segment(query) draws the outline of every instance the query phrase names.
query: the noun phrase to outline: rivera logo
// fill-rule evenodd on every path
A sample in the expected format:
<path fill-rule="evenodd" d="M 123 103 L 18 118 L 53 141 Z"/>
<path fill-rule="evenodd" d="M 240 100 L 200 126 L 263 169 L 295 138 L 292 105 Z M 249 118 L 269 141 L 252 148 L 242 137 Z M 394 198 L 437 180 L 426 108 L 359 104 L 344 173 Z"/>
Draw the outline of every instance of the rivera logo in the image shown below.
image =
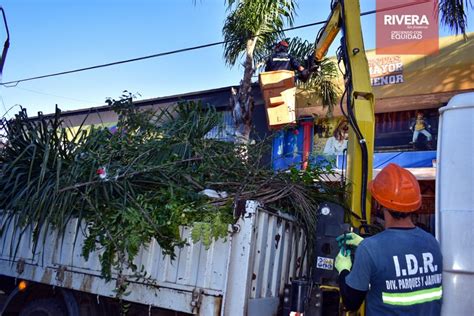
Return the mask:
<path fill-rule="evenodd" d="M 384 25 L 429 25 L 429 23 L 428 19 L 426 15 L 418 16 L 420 15 L 384 15 Z"/>

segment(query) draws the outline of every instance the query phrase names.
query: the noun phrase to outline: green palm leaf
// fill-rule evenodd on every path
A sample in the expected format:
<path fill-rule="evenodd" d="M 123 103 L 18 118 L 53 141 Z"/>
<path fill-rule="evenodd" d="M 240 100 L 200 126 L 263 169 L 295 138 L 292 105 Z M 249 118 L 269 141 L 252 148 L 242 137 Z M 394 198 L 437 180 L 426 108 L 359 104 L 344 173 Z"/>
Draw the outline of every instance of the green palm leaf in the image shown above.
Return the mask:
<path fill-rule="evenodd" d="M 441 16 L 441 22 L 457 34 L 461 33 L 466 37 L 467 19 L 467 12 L 469 8 L 473 9 L 472 0 L 439 0 L 438 6 L 438 10 Z"/>
<path fill-rule="evenodd" d="M 45 242 L 48 231 L 57 230 L 61 236 L 71 219 L 77 219 L 76 234 L 86 234 L 81 254 L 86 258 L 95 250 L 103 250 L 100 258 L 103 276 L 110 281 L 114 273 L 120 274 L 128 269 L 140 273 L 133 261 L 140 247 L 155 238 L 166 255 L 174 256 L 175 248 L 184 244 L 179 235 L 179 227 L 183 225 L 193 226 L 198 223 L 199 229 L 193 234 L 208 246 L 214 239 L 227 236 L 227 226 L 234 222 L 233 207 L 237 200 L 255 199 L 267 204 L 293 213 L 303 222 L 309 236 L 314 236 L 316 207 L 320 201 L 337 200 L 342 192 L 341 188 L 334 188 L 321 181 L 323 170 L 314 169 L 303 172 L 276 173 L 262 163 L 264 154 L 268 152 L 268 141 L 246 147 L 246 159 L 242 159 L 242 147 L 207 137 L 208 132 L 223 122 L 221 116 L 212 106 L 204 106 L 199 102 L 182 102 L 171 108 L 157 111 L 142 111 L 133 104 L 131 97 L 109 101 L 120 118 L 114 135 L 104 128 L 90 127 L 86 132 L 80 129 L 73 135 L 62 125 L 59 109 L 53 118 L 40 117 L 32 121 L 23 110 L 15 119 L 4 123 L 8 141 L 1 150 L 0 205 L 2 216 L 0 232 L 4 233 L 10 227 L 19 235 L 34 240 L 34 253 L 39 245 Z M 199 193 L 206 188 L 227 192 L 227 197 L 214 200 Z M 19 239 L 9 246 L 15 257 L 20 245 Z M 100 170 L 106 172 L 102 178 L 96 172 Z M 27 227 L 32 229 L 32 235 L 26 235 Z"/>

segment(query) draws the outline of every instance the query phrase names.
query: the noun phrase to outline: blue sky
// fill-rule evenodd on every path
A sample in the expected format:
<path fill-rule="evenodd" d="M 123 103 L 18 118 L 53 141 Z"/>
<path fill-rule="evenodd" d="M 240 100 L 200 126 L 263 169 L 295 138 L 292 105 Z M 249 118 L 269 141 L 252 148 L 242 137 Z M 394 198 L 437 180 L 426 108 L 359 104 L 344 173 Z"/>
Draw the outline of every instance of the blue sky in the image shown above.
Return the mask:
<path fill-rule="evenodd" d="M 3 82 L 84 67 L 210 43 L 222 40 L 221 30 L 227 13 L 223 0 L 84 0 L 80 1 L 66 0 L 3 0 L 1 4 L 6 12 L 10 33 L 11 43 L 2 78 Z M 242 69 L 238 66 L 230 68 L 224 64 L 222 45 L 208 48 L 94 70 L 22 83 L 12 88 L 0 87 L 0 114 L 18 103 L 28 109 L 29 115 L 35 115 L 37 111 L 52 112 L 56 103 L 63 110 L 69 110 L 102 105 L 106 97 L 118 97 L 123 90 L 140 93 L 142 99 L 172 95 L 239 84 Z M 326 19 L 329 13 L 329 0 L 300 0 L 294 25 L 301 25 Z M 375 48 L 375 15 L 362 17 L 363 29 L 366 49 Z M 289 32 L 287 36 L 298 36 L 313 42 L 320 25 Z M 361 12 L 375 9 L 375 0 L 361 0 Z M 440 28 L 440 36 L 450 34 L 446 29 Z M 0 33 L 2 43 L 4 39 L 4 33 Z M 17 108 L 6 116 L 11 116 Z"/>

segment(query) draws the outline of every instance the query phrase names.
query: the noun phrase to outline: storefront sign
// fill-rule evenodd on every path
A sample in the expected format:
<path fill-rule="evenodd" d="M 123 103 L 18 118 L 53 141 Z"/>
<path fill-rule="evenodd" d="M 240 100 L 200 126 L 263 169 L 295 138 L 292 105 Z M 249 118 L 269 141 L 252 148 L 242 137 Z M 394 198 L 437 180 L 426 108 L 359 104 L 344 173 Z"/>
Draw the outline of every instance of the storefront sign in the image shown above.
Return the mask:
<path fill-rule="evenodd" d="M 437 4 L 437 0 L 376 0 L 376 48 L 377 54 L 418 54 L 427 55 L 435 52 L 439 50 L 438 35 L 438 21 L 436 12 Z"/>
<path fill-rule="evenodd" d="M 403 73 L 403 65 L 402 60 L 400 56 L 388 56 L 384 57 L 380 57 L 374 58 L 368 60 L 370 77 L 372 86 L 381 86 L 391 84 L 398 84 L 404 82 Z"/>

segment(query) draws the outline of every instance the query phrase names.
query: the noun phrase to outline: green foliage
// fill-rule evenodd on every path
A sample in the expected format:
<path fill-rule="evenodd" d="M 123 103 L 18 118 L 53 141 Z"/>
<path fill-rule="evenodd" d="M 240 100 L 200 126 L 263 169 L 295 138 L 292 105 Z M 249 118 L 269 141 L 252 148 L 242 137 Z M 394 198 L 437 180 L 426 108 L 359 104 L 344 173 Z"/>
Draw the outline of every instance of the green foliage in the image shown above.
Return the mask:
<path fill-rule="evenodd" d="M 213 210 L 218 213 L 209 216 L 205 217 L 203 222 L 194 222 L 192 229 L 191 237 L 194 243 L 195 242 L 201 241 L 206 248 L 209 248 L 213 241 L 222 238 L 225 240 L 229 233 L 228 227 L 233 221 L 232 217 L 230 216 L 231 212 L 221 212 L 216 209 L 217 210 Z"/>
<path fill-rule="evenodd" d="M 467 14 L 468 10 L 473 8 L 472 0 L 439 0 L 438 7 L 439 12 L 441 16 L 440 19 L 443 25 L 447 26 L 450 30 L 455 32 L 455 34 L 462 33 L 466 40 L 467 37 L 466 33 L 467 23 Z"/>
<path fill-rule="evenodd" d="M 0 228 L 2 233 L 6 225 L 13 225 L 15 233 L 29 224 L 33 230 L 33 239 L 38 240 L 40 236 L 40 230 L 46 222 L 60 229 L 64 227 L 68 219 L 76 215 L 80 204 L 70 203 L 77 200 L 79 195 L 75 192 L 66 196 L 57 193 L 72 177 L 68 171 L 75 170 L 77 174 L 73 177 L 83 179 L 87 178 L 86 170 L 78 170 L 74 168 L 76 159 L 81 154 L 79 149 L 86 141 L 88 136 L 83 132 L 78 132 L 72 138 L 68 137 L 70 130 L 61 127 L 60 114 L 58 109 L 50 120 L 40 116 L 37 122 L 30 121 L 24 109 L 15 118 L 10 121 L 3 121 L 2 128 L 7 134 L 8 144 L 0 151 L 1 177 L 0 209 L 7 210 L 16 215 L 5 218 L 5 225 Z"/>
<path fill-rule="evenodd" d="M 335 104 L 337 104 L 338 98 L 341 92 L 337 85 L 338 69 L 336 63 L 328 58 L 325 58 L 320 62 L 318 71 L 311 73 L 310 77 L 306 82 L 298 81 L 298 90 L 308 93 L 308 97 L 312 98 L 316 97 L 320 99 L 323 106 L 329 106 L 329 111 L 331 114 Z M 289 51 L 303 66 L 305 60 L 308 56 L 312 57 L 315 48 L 314 44 L 296 37 L 289 40 Z"/>
<path fill-rule="evenodd" d="M 262 163 L 262 156 L 268 152 L 268 142 L 263 141 L 252 145 L 244 146 L 212 139 L 206 136 L 210 130 L 222 123 L 221 117 L 213 107 L 205 107 L 199 102 L 182 102 L 171 108 L 157 111 L 140 111 L 134 106 L 131 95 L 126 94 L 120 100 L 109 100 L 110 105 L 119 115 L 117 130 L 114 134 L 107 129 L 96 127 L 74 131 L 63 126 L 59 110 L 50 118 L 40 116 L 32 121 L 23 110 L 11 121 L 3 122 L 8 141 L 0 152 L 1 176 L 0 209 L 7 210 L 3 213 L 2 232 L 10 225 L 22 235 L 28 225 L 35 230 L 32 238 L 35 245 L 44 241 L 48 229 L 54 228 L 62 232 L 71 219 L 78 218 L 77 231 L 86 233 L 82 253 L 87 260 L 92 252 L 99 251 L 102 274 L 107 280 L 116 279 L 117 296 L 125 296 L 131 272 L 139 279 L 147 279 L 146 273 L 134 261 L 140 250 L 153 240 L 157 241 L 164 254 L 174 258 L 176 248 L 185 245 L 186 241 L 181 238 L 180 232 L 183 226 L 191 227 L 193 243 L 200 241 L 208 248 L 215 239 L 228 237 L 229 225 L 234 223 L 233 209 L 236 201 L 253 199 L 297 215 L 310 237 L 314 235 L 317 204 L 321 201 L 338 200 L 343 192 L 340 187 L 332 187 L 321 179 L 326 170 L 316 169 L 276 173 Z M 210 198 L 201 193 L 205 188 L 227 193 L 219 198 Z M 14 249 L 18 249 L 18 243 L 10 245 Z"/>
<path fill-rule="evenodd" d="M 223 35 L 226 42 L 224 45 L 224 58 L 229 65 L 233 66 L 244 53 L 248 53 L 247 41 L 255 37 L 257 41 L 255 48 L 256 52 L 263 50 L 270 43 L 274 43 L 282 34 L 285 22 L 292 26 L 296 5 L 296 1 L 290 0 L 247 0 L 243 1 L 227 0 L 228 8 L 230 12 L 225 22 L 223 29 Z"/>

